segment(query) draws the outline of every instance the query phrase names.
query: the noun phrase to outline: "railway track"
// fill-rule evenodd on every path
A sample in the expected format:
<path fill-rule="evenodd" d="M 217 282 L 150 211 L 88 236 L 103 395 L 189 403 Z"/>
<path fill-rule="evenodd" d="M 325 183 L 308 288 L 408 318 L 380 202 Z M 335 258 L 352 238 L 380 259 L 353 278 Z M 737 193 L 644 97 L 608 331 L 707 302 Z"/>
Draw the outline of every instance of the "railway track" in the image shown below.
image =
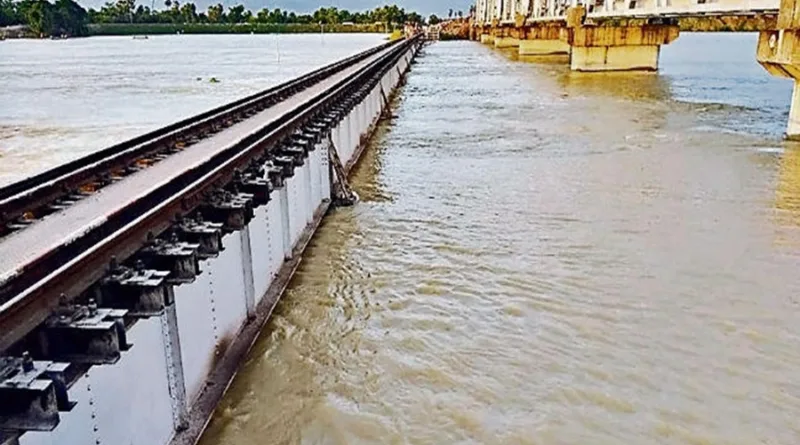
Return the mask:
<path fill-rule="evenodd" d="M 378 46 L 289 82 L 119 144 L 0 189 L 0 397 L 30 417 L 27 397 L 49 408 L 45 416 L 39 411 L 27 425 L 16 411 L 0 408 L 0 444 L 5 430 L 13 435 L 29 430 L 49 430 L 58 423 L 57 412 L 71 408 L 65 391 L 90 366 L 115 363 L 129 348 L 125 333 L 140 320 L 162 316 L 165 333 L 177 330 L 174 303 L 177 286 L 193 282 L 201 273 L 199 261 L 223 255 L 222 239 L 225 235 L 249 230 L 248 223 L 272 201 L 278 198 L 285 225 L 295 227 L 282 241 L 287 261 L 311 234 L 300 236 L 317 219 L 311 201 L 329 202 L 322 183 L 329 180 L 327 151 L 323 156 L 319 147 L 333 145 L 332 131 L 340 132 L 347 145 L 363 146 L 364 141 L 342 132 L 342 128 L 363 132 L 363 122 L 368 121 L 366 99 L 379 93 L 385 102 L 384 80 L 401 63 L 408 67 L 410 51 L 421 43 L 414 38 Z M 170 395 L 178 400 L 174 413 L 177 430 L 186 423 L 187 401 L 173 383 L 174 378 L 186 389 L 182 375 L 172 368 L 180 365 L 180 346 L 170 361 Z M 18 394 L 22 386 L 45 379 L 49 389 Z M 249 319 L 265 321 L 256 311 L 253 295 L 249 295 L 246 309 Z M 271 294 L 282 290 L 289 279 L 285 276 L 269 287 Z M 289 182 L 297 183 L 297 175 L 301 176 L 304 189 L 287 189 Z M 66 365 L 78 365 L 79 371 L 66 372 Z M 203 430 L 195 424 L 194 435 Z M 28 374 L 29 380 L 15 381 Z M 233 375 L 235 368 L 222 374 Z"/>
<path fill-rule="evenodd" d="M 227 104 L 126 141 L 12 184 L 0 187 L 0 237 L 25 228 L 47 215 L 61 210 L 86 196 L 111 183 L 140 170 L 153 162 L 187 148 L 200 141 L 239 123 L 334 74 L 387 48 L 392 43 L 388 43 L 316 70 L 299 78 Z"/>

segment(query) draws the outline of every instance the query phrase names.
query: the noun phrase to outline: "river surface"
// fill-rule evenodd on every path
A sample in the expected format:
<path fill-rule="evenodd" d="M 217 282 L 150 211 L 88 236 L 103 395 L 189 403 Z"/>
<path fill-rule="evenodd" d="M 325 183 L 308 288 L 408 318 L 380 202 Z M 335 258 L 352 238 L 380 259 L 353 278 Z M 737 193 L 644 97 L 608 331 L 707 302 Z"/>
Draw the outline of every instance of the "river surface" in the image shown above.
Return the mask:
<path fill-rule="evenodd" d="M 354 174 L 353 185 L 363 199 L 356 207 L 332 212 L 318 232 L 297 275 L 213 419 L 201 445 L 333 444 L 800 444 L 800 278 L 800 148 L 782 141 L 792 84 L 769 76 L 754 62 L 755 35 L 685 35 L 663 50 L 660 74 L 577 74 L 561 63 L 524 60 L 471 42 L 447 42 L 428 47 L 413 67 L 388 126 L 382 128 Z M 254 90 L 253 79 L 274 80 L 255 64 L 237 64 L 232 37 L 213 37 L 195 57 L 201 66 L 186 77 L 220 75 L 222 84 L 197 83 L 173 94 L 162 64 L 179 67 L 185 46 L 171 47 L 177 58 L 143 57 L 131 69 L 152 75 L 161 90 L 148 91 L 142 80 L 122 82 L 127 67 L 98 65 L 95 78 L 77 79 L 26 71 L 50 82 L 71 82 L 84 92 L 112 73 L 97 102 L 62 89 L 49 93 L 25 82 L 22 91 L 0 90 L 0 116 L 29 132 L 0 139 L 0 153 L 33 150 L 21 169 L 0 158 L 3 170 L 37 169 L 68 156 L 53 148 L 37 153 L 52 137 L 35 131 L 74 125 L 76 133 L 116 140 L 177 115 Z M 324 49 L 296 48 L 322 61 L 341 45 L 341 56 L 359 46 L 342 36 Z M 0 77 L 8 73 L 7 47 L 0 43 Z M 44 43 L 30 53 L 54 51 Z M 225 95 L 213 88 L 233 84 Z M 10 96 L 18 111 L 5 108 Z M 118 44 L 97 39 L 97 46 Z"/>
<path fill-rule="evenodd" d="M 259 91 L 368 48 L 381 42 L 382 35 L 257 35 L 207 36 L 153 36 L 146 40 L 134 40 L 130 37 L 101 37 L 60 41 L 40 40 L 6 40 L 0 46 L 0 185 L 19 180 L 30 174 L 70 160 Z"/>

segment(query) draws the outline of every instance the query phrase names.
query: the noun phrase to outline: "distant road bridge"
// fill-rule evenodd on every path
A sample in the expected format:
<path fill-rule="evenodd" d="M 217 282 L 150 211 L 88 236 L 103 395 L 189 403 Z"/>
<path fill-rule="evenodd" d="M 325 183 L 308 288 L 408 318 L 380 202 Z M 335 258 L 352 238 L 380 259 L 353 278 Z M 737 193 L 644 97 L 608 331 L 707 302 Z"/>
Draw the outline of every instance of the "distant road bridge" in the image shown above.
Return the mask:
<path fill-rule="evenodd" d="M 800 89 L 796 86 L 800 74 L 800 0 L 521 0 L 477 0 L 471 31 L 471 38 L 501 48 L 518 48 L 519 54 L 527 56 L 568 56 L 571 70 L 590 72 L 641 70 L 657 70 L 661 45 L 668 44 L 678 38 L 681 30 L 704 31 L 759 31 L 756 55 L 758 62 L 773 75 L 794 79 L 795 86 L 786 134 L 789 138 L 800 138 Z"/>

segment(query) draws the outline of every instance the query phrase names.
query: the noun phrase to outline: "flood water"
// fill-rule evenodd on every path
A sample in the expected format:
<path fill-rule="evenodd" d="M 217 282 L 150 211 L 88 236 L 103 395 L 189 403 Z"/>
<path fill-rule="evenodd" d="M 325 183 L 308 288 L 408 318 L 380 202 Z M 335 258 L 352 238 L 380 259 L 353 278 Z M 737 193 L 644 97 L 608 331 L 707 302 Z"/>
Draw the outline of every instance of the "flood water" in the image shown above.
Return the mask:
<path fill-rule="evenodd" d="M 755 35 L 685 35 L 663 50 L 660 74 L 571 74 L 563 63 L 526 61 L 472 42 L 447 42 L 428 47 L 417 61 L 396 104 L 394 120 L 382 129 L 353 175 L 353 185 L 363 200 L 357 206 L 332 212 L 318 232 L 297 275 L 211 423 L 202 445 L 331 444 L 800 444 L 800 337 L 800 279 L 800 147 L 782 141 L 792 84 L 769 76 L 754 62 Z M 122 136 L 133 130 L 99 114 L 93 125 L 104 126 L 107 133 Z M 225 80 L 252 75 L 249 66 L 230 67 Z M 160 106 L 185 111 L 192 107 L 173 98 Z M 197 104 L 209 87 L 186 94 L 186 101 Z M 56 122 L 65 116 L 40 110 Z"/>
<path fill-rule="evenodd" d="M 147 40 L 135 40 L 130 37 L 101 37 L 60 41 L 38 40 L 6 40 L 0 46 L 0 185 L 19 180 L 30 174 L 76 158 L 267 88 L 366 49 L 381 42 L 381 35 L 249 35 L 212 36 L 206 35 L 152 36 Z"/>

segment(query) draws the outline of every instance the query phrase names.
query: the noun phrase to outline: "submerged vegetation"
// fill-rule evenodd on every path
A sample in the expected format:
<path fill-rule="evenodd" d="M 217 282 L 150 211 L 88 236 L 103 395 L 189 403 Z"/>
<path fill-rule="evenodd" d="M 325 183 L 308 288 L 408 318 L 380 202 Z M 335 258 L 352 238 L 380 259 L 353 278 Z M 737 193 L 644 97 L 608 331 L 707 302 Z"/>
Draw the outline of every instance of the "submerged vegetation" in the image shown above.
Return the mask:
<path fill-rule="evenodd" d="M 163 9 L 158 10 L 139 4 L 134 0 L 119 0 L 107 3 L 98 10 L 93 9 L 85 10 L 73 0 L 55 0 L 54 4 L 48 0 L 0 0 L 0 26 L 25 25 L 31 36 L 41 37 L 57 35 L 84 36 L 92 34 L 107 35 L 186 33 L 280 33 L 317 32 L 321 29 L 330 32 L 378 32 L 389 31 L 406 23 L 423 24 L 424 18 L 415 12 L 409 12 L 395 5 L 379 7 L 375 9 L 361 12 L 352 12 L 332 7 L 322 7 L 310 14 L 299 14 L 277 8 L 271 10 L 266 8 L 254 13 L 237 4 L 226 9 L 222 4 L 211 5 L 204 11 L 198 10 L 195 4 L 190 2 L 182 3 L 178 0 L 165 0 Z"/>

